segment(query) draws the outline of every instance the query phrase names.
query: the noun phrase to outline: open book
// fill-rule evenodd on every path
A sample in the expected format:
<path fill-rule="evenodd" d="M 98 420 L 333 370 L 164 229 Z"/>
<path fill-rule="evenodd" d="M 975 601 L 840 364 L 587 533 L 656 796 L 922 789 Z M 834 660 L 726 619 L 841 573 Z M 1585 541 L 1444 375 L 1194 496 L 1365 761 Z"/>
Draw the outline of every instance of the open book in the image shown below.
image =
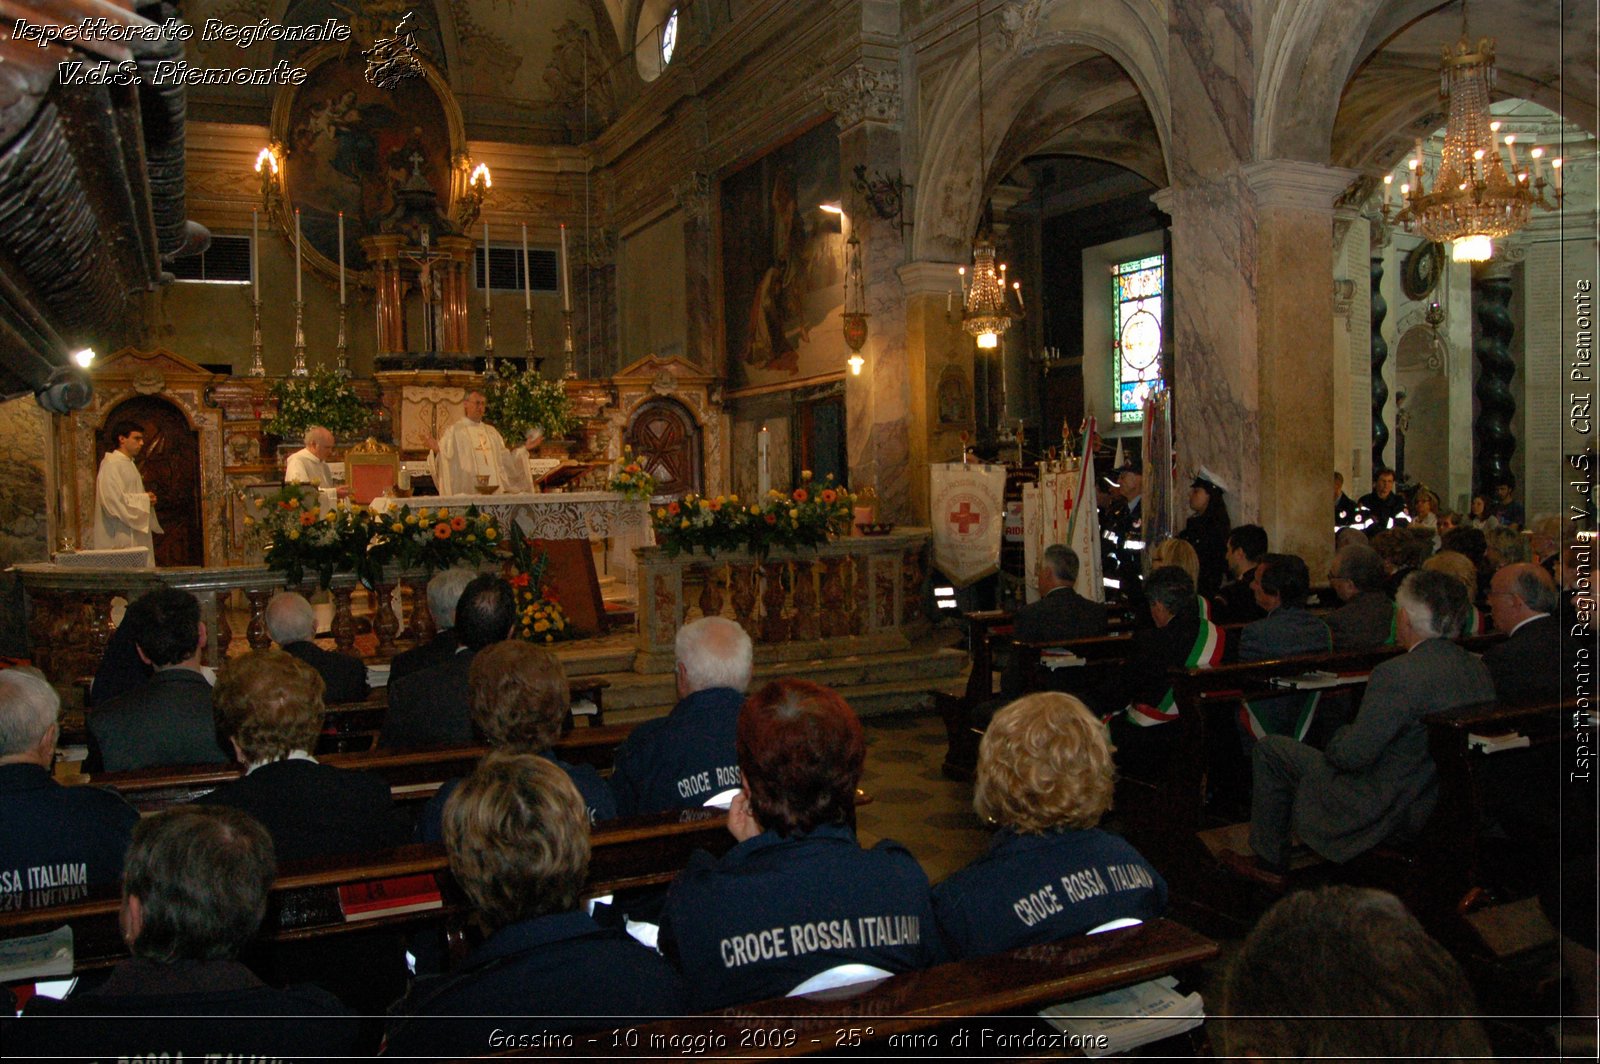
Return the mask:
<path fill-rule="evenodd" d="M 1037 1014 L 1059 1030 L 1080 1037 L 1082 1051 L 1089 1056 L 1105 1056 L 1124 1052 L 1198 1027 L 1205 1020 L 1203 1002 L 1198 992 L 1180 996 L 1176 991 L 1176 978 L 1167 977 L 1107 993 L 1048 1007 Z M 1102 1046 L 1099 1042 L 1099 1036 L 1107 1039 Z"/>

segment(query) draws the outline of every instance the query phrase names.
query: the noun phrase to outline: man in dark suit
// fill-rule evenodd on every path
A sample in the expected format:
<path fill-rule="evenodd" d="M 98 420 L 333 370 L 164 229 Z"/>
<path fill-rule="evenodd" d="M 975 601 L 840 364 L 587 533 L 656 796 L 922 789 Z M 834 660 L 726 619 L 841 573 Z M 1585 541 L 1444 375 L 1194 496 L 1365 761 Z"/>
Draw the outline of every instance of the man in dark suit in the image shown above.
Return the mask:
<path fill-rule="evenodd" d="M 1254 569 L 1253 586 L 1256 602 L 1268 615 L 1243 627 L 1239 642 L 1239 662 L 1250 662 L 1327 652 L 1332 648 L 1328 625 L 1304 608 L 1309 591 L 1309 572 L 1303 560 L 1294 555 L 1268 553 Z M 1240 725 L 1249 729 L 1246 741 L 1268 734 L 1304 736 L 1317 698 L 1301 694 L 1253 700 L 1246 704 L 1247 717 Z"/>
<path fill-rule="evenodd" d="M 1013 637 L 1017 642 L 1038 643 L 1104 635 L 1107 630 L 1105 606 L 1077 594 L 1075 584 L 1080 568 L 1080 560 L 1072 548 L 1058 544 L 1047 547 L 1038 568 L 1039 599 L 1018 611 L 1013 622 Z M 1006 700 L 1014 699 L 1028 689 L 1030 679 L 1022 666 L 1022 656 L 1013 652 L 1002 675 L 1002 694 Z"/>
<path fill-rule="evenodd" d="M 201 658 L 208 632 L 200 617 L 198 600 L 189 592 L 163 587 L 143 596 L 127 607 L 122 624 L 132 629 L 140 659 L 157 670 L 144 685 L 92 709 L 86 717 L 90 736 L 89 770 L 119 771 L 166 765 L 221 763 L 230 757 L 216 737 L 212 716 L 210 683 L 201 670 Z"/>
<path fill-rule="evenodd" d="M 384 748 L 400 748 L 439 744 L 467 745 L 474 741 L 469 702 L 469 672 L 472 659 L 479 649 L 510 637 L 516 617 L 515 593 L 508 583 L 497 576 L 483 575 L 472 580 L 461 594 L 457 608 L 455 628 L 458 648 L 448 661 L 407 675 L 398 683 L 390 685 L 388 709 L 377 745 Z"/>
<path fill-rule="evenodd" d="M 314 642 L 316 625 L 315 612 L 309 601 L 297 593 L 284 592 L 273 596 L 266 607 L 265 622 L 268 634 L 284 651 L 309 665 L 321 675 L 326 686 L 324 700 L 327 705 L 363 701 L 368 693 L 365 664 L 358 658 L 323 649 Z"/>
<path fill-rule="evenodd" d="M 1555 583 L 1543 566 L 1530 563 L 1515 563 L 1499 568 L 1492 579 L 1488 596 L 1496 630 L 1507 633 L 1508 638 L 1485 653 L 1482 659 L 1492 677 L 1499 702 L 1509 705 L 1535 705 L 1559 700 L 1562 671 L 1561 627 L 1555 615 L 1559 600 Z"/>
<path fill-rule="evenodd" d="M 1250 842 L 1255 858 L 1227 850 L 1222 854 L 1223 863 L 1241 876 L 1282 888 L 1291 829 L 1319 856 L 1343 864 L 1392 837 L 1413 834 L 1422 827 L 1437 801 L 1437 773 L 1421 718 L 1430 713 L 1493 700 L 1495 690 L 1485 665 L 1452 641 L 1467 622 L 1470 607 L 1462 582 L 1444 573 L 1420 570 L 1408 576 L 1399 593 L 1398 637 L 1407 652 L 1374 668 L 1355 721 L 1336 732 L 1322 752 L 1285 736 L 1268 736 L 1255 746 Z"/>
<path fill-rule="evenodd" d="M 1268 538 L 1264 529 L 1257 525 L 1243 525 L 1233 528 L 1228 537 L 1226 559 L 1228 568 L 1234 579 L 1223 586 L 1213 600 L 1212 619 L 1215 624 L 1246 623 L 1265 617 L 1265 612 L 1256 601 L 1253 588 L 1255 568 L 1268 553 Z"/>
<path fill-rule="evenodd" d="M 476 575 L 471 569 L 451 568 L 435 575 L 427 584 L 427 604 L 438 634 L 427 643 L 399 653 L 391 660 L 388 678 L 389 685 L 410 674 L 449 661 L 459 645 L 454 630 L 457 605 L 463 591 Z"/>
<path fill-rule="evenodd" d="M 1386 592 L 1386 573 L 1381 557 L 1371 547 L 1361 544 L 1351 544 L 1337 551 L 1329 573 L 1330 587 L 1344 604 L 1324 617 L 1331 634 L 1333 650 L 1337 651 L 1370 649 L 1394 642 L 1395 605 Z"/>

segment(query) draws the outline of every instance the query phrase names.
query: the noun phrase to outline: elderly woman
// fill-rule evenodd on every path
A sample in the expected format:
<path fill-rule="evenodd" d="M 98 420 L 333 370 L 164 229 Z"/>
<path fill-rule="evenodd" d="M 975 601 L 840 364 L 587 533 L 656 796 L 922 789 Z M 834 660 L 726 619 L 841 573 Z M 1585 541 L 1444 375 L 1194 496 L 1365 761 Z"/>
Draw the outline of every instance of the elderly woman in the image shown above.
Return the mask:
<path fill-rule="evenodd" d="M 491 934 L 452 974 L 420 979 L 394 1011 L 386 1053 L 402 1057 L 451 1058 L 477 1055 L 486 1046 L 515 1046 L 519 1040 L 542 1032 L 610 1026 L 598 1016 L 633 1017 L 684 1013 L 687 999 L 678 974 L 661 958 L 619 929 L 602 930 L 579 905 L 590 857 L 588 818 L 582 798 L 566 773 L 537 754 L 492 752 L 453 792 L 443 811 L 443 834 L 452 873 Z"/>
<path fill-rule="evenodd" d="M 341 769 L 318 763 L 311 754 L 322 728 L 324 680 L 311 666 L 278 649 L 247 652 L 222 667 L 213 695 L 213 711 L 218 734 L 230 744 L 246 775 L 198 799 L 201 803 L 236 807 L 256 817 L 270 832 L 279 860 L 287 861 L 316 856 L 362 852 L 397 845 L 405 841 L 385 779 L 373 773 Z"/>
<path fill-rule="evenodd" d="M 942 941 L 955 957 L 980 956 L 1077 935 L 1117 919 L 1149 919 L 1160 915 L 1166 907 L 1167 884 L 1128 842 L 1095 827 L 1112 802 L 1114 769 L 1105 729 L 1082 702 L 1069 695 L 1046 692 L 1025 696 L 1000 711 L 986 732 L 980 750 L 973 806 L 982 820 L 999 828 L 987 853 L 940 884 L 932 896 Z"/>
<path fill-rule="evenodd" d="M 559 767 L 571 780 L 583 799 L 589 822 L 614 818 L 618 812 L 610 787 L 592 766 L 567 764 L 551 756 L 551 746 L 560 735 L 570 709 L 570 693 L 563 666 L 557 658 L 545 650 L 522 641 L 506 641 L 486 647 L 475 656 L 469 669 L 469 697 L 473 728 L 497 752 L 537 754 Z M 444 805 L 461 779 L 447 781 L 424 809 L 417 828 L 419 842 L 443 841 L 441 822 Z"/>
<path fill-rule="evenodd" d="M 805 680 L 783 679 L 769 684 L 746 700 L 738 716 L 736 744 L 743 785 L 729 812 L 728 825 L 738 844 L 719 860 L 699 851 L 672 887 L 664 907 L 659 940 L 663 954 L 676 961 L 690 983 L 694 1009 L 706 1010 L 783 995 L 811 978 L 842 964 L 857 963 L 896 973 L 937 963 L 944 957 L 934 925 L 927 878 L 913 856 L 899 844 L 885 840 L 869 850 L 860 848 L 853 827 L 854 794 L 864 760 L 864 738 L 857 716 L 836 692 Z"/>

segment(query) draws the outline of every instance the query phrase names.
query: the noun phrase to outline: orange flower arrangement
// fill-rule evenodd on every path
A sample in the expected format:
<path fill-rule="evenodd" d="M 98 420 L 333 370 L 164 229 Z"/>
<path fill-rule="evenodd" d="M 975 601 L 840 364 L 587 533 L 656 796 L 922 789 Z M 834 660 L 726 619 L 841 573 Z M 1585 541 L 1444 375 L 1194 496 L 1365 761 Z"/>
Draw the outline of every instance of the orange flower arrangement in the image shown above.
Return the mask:
<path fill-rule="evenodd" d="M 451 535 L 451 531 L 450 527 L 447 523 L 441 522 L 434 527 L 433 533 L 436 538 L 442 540 L 449 539 Z"/>
<path fill-rule="evenodd" d="M 450 526 L 453 531 L 458 532 L 463 531 L 467 526 L 467 521 L 465 517 L 457 515 L 450 519 Z"/>

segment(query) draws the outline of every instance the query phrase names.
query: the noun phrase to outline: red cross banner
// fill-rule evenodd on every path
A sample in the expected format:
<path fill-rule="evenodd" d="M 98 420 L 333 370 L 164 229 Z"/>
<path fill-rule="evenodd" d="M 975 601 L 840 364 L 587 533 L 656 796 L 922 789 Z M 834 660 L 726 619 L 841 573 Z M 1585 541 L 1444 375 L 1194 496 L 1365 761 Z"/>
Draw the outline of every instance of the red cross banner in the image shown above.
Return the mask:
<path fill-rule="evenodd" d="M 998 571 L 1004 511 L 1005 468 L 997 465 L 950 463 L 931 465 L 931 523 L 933 528 L 934 564 L 959 588 Z"/>

